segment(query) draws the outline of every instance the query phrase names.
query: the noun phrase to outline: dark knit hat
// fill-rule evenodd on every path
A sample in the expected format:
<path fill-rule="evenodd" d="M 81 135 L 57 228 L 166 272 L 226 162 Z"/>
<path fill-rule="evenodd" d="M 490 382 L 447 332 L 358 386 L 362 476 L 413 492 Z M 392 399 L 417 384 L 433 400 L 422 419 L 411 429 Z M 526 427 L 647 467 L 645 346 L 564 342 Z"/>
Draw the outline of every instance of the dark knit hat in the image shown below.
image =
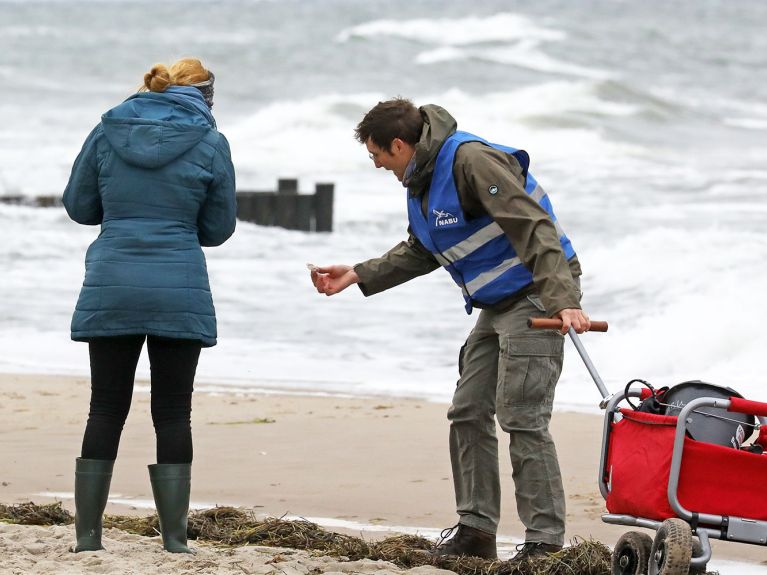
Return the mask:
<path fill-rule="evenodd" d="M 213 107 L 214 85 L 215 77 L 213 73 L 209 71 L 209 79 L 204 82 L 195 83 L 190 85 L 196 88 L 201 91 L 206 103 L 210 109 Z"/>

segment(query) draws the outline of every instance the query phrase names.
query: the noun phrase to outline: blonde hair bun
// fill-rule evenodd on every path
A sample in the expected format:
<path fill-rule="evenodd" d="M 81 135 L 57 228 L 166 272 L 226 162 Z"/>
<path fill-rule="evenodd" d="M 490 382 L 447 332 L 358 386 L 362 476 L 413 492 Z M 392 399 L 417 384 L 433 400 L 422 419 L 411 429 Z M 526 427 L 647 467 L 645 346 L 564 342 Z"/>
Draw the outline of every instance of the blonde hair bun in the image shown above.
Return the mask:
<path fill-rule="evenodd" d="M 164 92 L 171 83 L 171 76 L 165 65 L 161 64 L 156 64 L 151 68 L 150 72 L 144 75 L 144 85 L 149 91 L 156 92 Z"/>

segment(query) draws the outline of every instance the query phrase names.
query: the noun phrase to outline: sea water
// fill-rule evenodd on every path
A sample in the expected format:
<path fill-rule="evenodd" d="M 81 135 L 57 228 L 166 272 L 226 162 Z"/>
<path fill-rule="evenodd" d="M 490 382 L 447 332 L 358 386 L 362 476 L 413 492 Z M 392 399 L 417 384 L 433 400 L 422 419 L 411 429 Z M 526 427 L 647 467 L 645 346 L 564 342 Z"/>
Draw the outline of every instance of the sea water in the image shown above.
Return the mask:
<path fill-rule="evenodd" d="M 751 399 L 767 401 L 763 359 L 767 345 L 762 298 L 767 284 L 767 62 L 767 3 L 742 0 L 673 0 L 669 1 L 547 0 L 524 4 L 497 0 L 392 0 L 384 4 L 354 0 L 174 1 L 0 1 L 0 194 L 61 195 L 79 147 L 102 113 L 134 92 L 153 63 L 197 56 L 216 74 L 215 114 L 219 128 L 230 140 L 239 189 L 274 189 L 277 178 L 296 177 L 306 193 L 319 181 L 336 184 L 334 232 L 311 234 L 239 223 L 235 235 L 223 247 L 206 249 L 219 327 L 219 345 L 202 353 L 198 382 L 223 389 L 408 396 L 448 401 L 457 378 L 457 352 L 477 318 L 464 314 L 461 293 L 442 270 L 367 299 L 354 287 L 329 299 L 313 291 L 305 264 L 355 263 L 381 254 L 406 237 L 405 191 L 389 171 L 376 170 L 352 132 L 364 113 L 378 101 L 400 95 L 447 108 L 463 129 L 529 152 L 532 171 L 549 195 L 583 265 L 583 306 L 592 318 L 610 322 L 609 333 L 580 336 L 610 392 L 621 389 L 630 378 L 642 378 L 659 387 L 694 378 L 732 387 Z M 73 223 L 61 208 L 39 209 L 0 205 L 0 371 L 87 374 L 87 345 L 69 341 L 69 322 L 82 280 L 84 252 L 99 230 Z M 556 401 L 560 409 L 596 410 L 600 395 L 570 343 Z M 148 375 L 148 363 L 142 358 L 138 375 Z"/>

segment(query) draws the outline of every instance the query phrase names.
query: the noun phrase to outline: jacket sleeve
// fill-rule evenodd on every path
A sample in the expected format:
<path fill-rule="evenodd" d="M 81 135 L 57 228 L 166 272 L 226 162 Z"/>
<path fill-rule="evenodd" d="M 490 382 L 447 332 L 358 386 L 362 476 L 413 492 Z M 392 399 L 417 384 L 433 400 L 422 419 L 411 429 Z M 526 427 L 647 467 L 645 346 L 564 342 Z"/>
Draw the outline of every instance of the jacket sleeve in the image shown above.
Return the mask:
<path fill-rule="evenodd" d="M 374 258 L 358 264 L 353 267 L 359 278 L 358 286 L 366 297 L 386 290 L 428 273 L 441 266 L 432 255 L 410 232 L 407 241 L 402 242 L 391 249 L 379 258 Z"/>
<path fill-rule="evenodd" d="M 217 246 L 223 244 L 234 232 L 236 224 L 236 214 L 237 210 L 236 199 L 235 174 L 228 142 L 223 134 L 219 134 L 219 139 L 212 167 L 213 179 L 209 185 L 206 199 L 201 208 L 197 218 L 198 232 L 198 238 L 202 246 Z"/>
<path fill-rule="evenodd" d="M 557 231 L 546 210 L 525 192 L 521 166 L 513 156 L 480 143 L 466 143 L 458 149 L 454 166 L 456 181 L 469 213 L 481 210 L 489 214 L 504 232 L 520 259 L 532 274 L 534 284 L 544 306 L 550 316 L 565 308 L 580 308 L 580 292 L 560 244 Z M 497 187 L 497 192 L 491 194 L 489 190 L 493 186 Z"/>
<path fill-rule="evenodd" d="M 91 131 L 73 165 L 69 180 L 63 195 L 63 204 L 70 218 L 78 223 L 88 225 L 100 225 L 103 218 L 103 211 L 98 183 L 97 140 L 101 132 L 100 125 Z"/>

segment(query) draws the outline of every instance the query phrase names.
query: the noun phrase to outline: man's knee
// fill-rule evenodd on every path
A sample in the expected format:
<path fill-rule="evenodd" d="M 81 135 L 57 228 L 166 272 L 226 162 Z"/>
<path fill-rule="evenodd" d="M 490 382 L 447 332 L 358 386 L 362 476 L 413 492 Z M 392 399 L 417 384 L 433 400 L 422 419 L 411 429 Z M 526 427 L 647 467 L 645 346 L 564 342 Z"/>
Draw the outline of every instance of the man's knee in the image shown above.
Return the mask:
<path fill-rule="evenodd" d="M 453 425 L 468 424 L 485 426 L 490 425 L 494 425 L 495 408 L 490 402 L 456 402 L 454 401 L 447 413 L 447 418 Z"/>

